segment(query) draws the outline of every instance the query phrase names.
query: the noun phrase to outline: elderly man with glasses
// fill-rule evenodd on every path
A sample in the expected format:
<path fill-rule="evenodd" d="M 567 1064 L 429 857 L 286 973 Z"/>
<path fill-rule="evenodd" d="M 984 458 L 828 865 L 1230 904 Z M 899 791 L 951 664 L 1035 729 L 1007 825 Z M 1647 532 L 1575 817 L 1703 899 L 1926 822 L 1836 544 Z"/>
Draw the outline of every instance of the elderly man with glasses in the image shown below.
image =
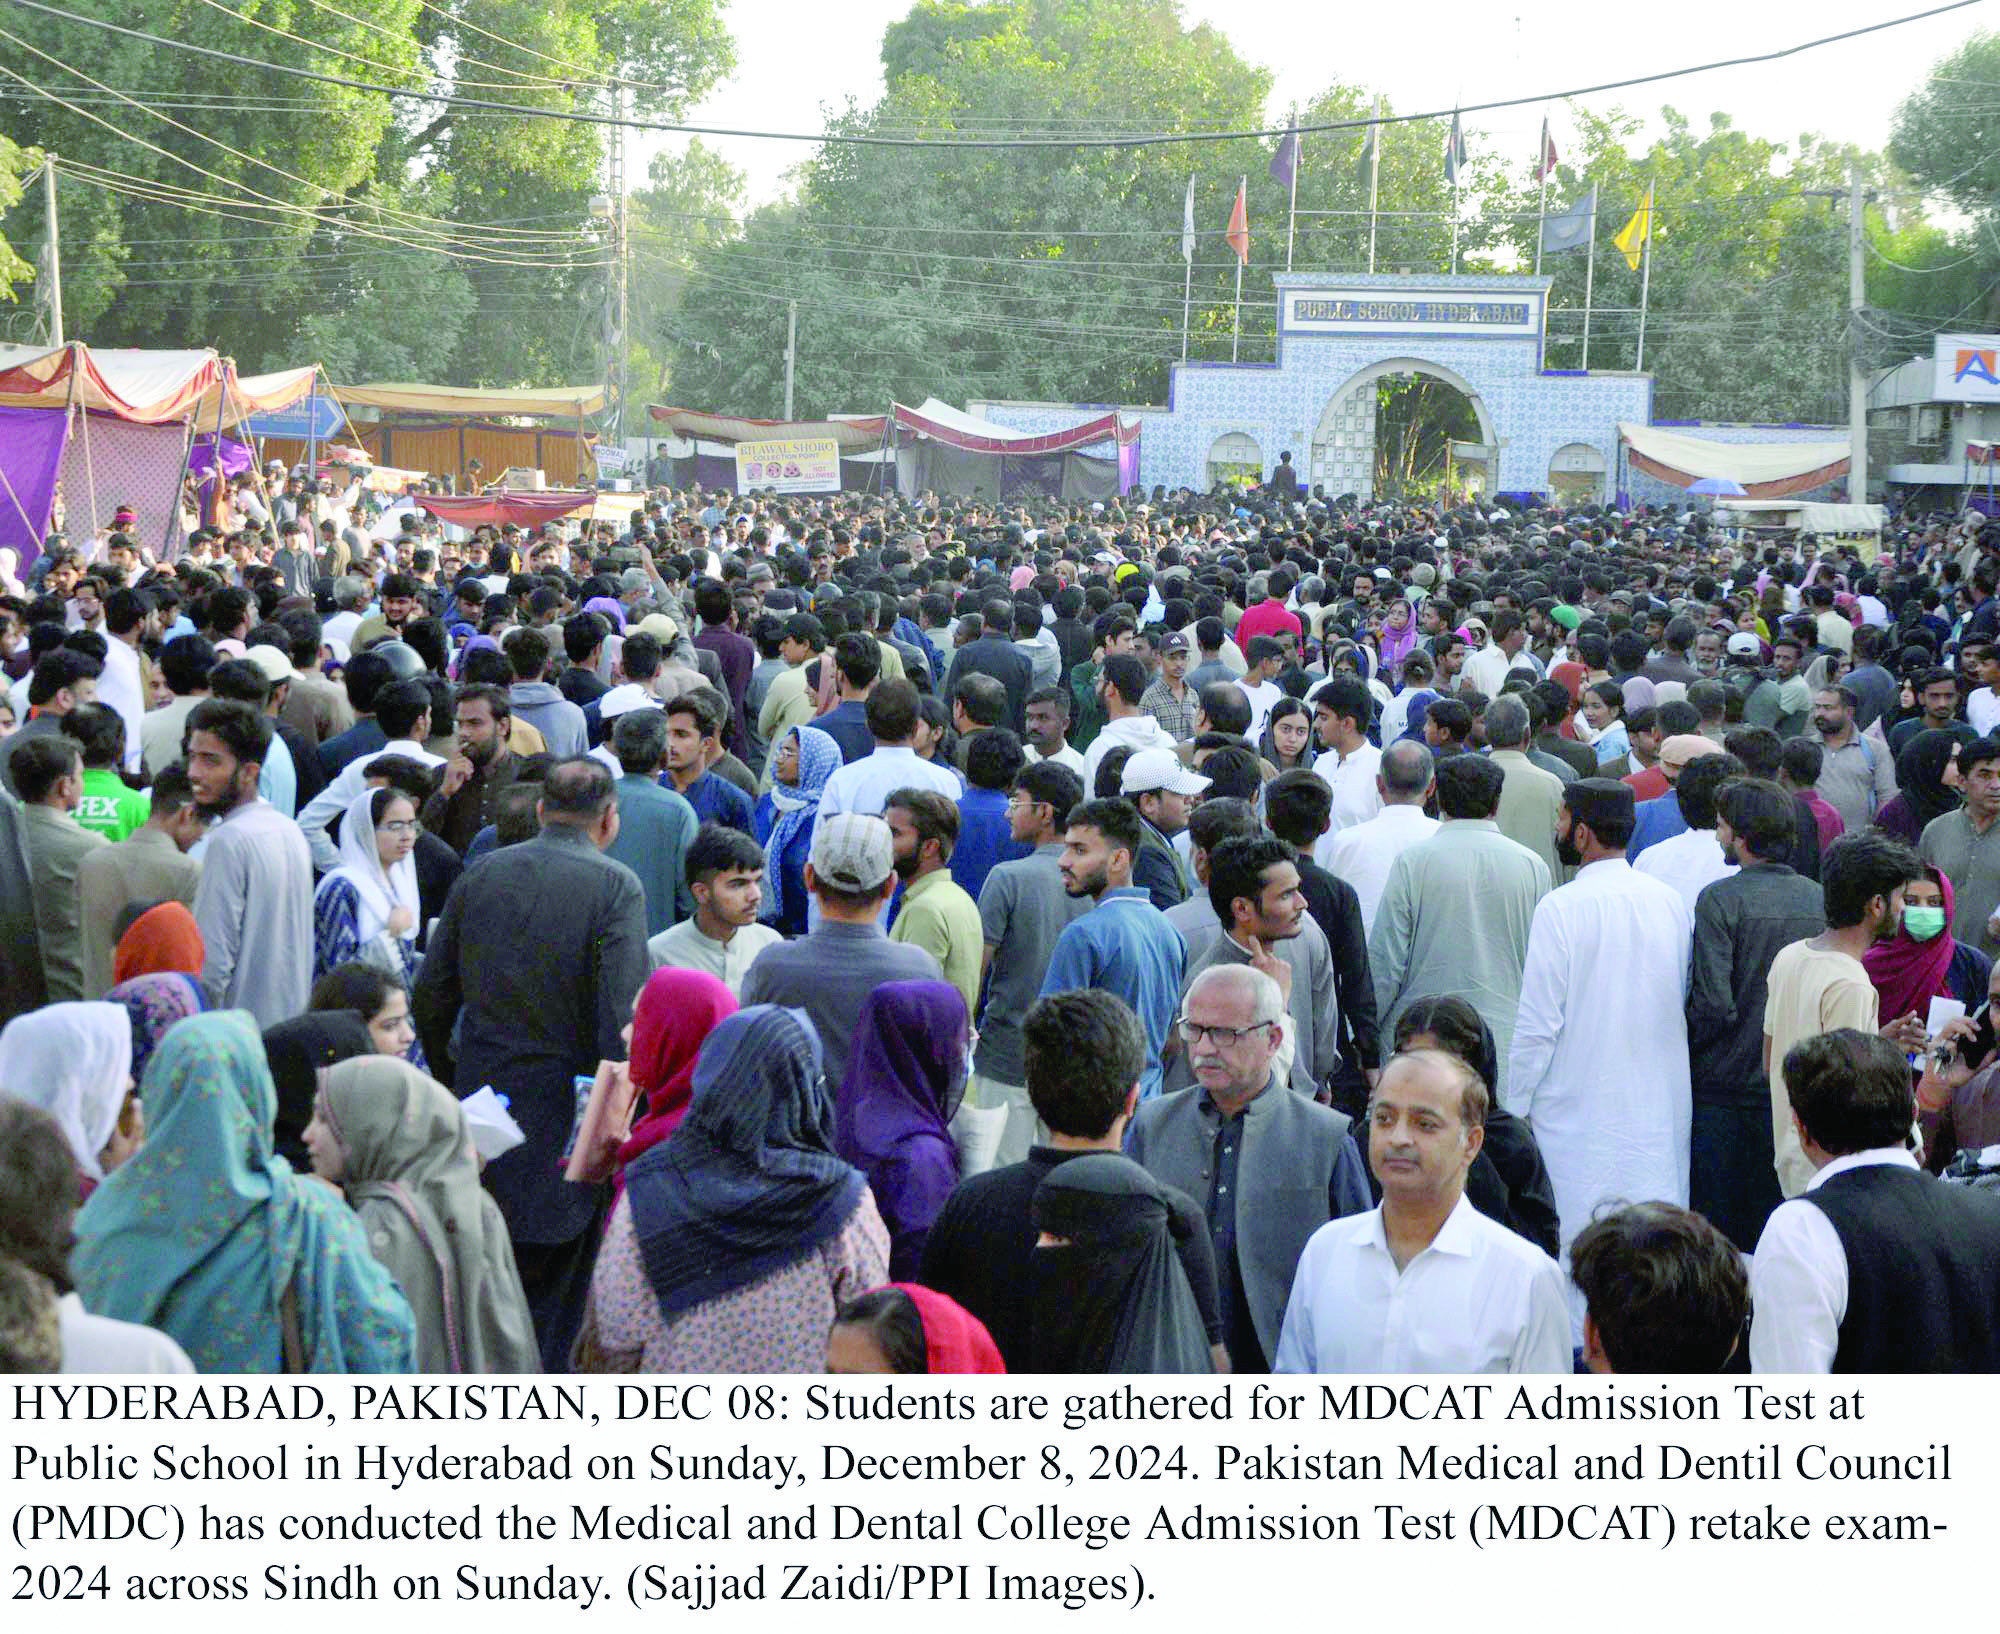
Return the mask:
<path fill-rule="evenodd" d="M 1267 1373 L 1274 1358 L 1295 1270 L 1308 1240 L 1330 1220 L 1370 1210 L 1371 1201 L 1361 1157 L 1348 1135 L 1349 1118 L 1279 1083 L 1274 1071 L 1287 1007 L 1278 983 L 1254 965 L 1216 964 L 1196 975 L 1185 995 L 1175 1034 L 1189 1061 L 1195 1083 L 1140 1106 L 1128 1140 L 1128 1153 L 1157 1179 L 1205 1204 L 1215 1248 L 1220 1296 L 1232 1366 L 1237 1373 Z"/>

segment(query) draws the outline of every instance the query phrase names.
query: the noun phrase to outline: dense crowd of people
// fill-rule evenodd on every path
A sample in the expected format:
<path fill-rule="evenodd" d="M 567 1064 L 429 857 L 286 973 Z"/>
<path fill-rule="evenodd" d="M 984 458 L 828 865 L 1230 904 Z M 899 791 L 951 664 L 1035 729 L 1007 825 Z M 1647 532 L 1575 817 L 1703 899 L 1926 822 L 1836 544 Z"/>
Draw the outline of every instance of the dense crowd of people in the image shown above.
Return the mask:
<path fill-rule="evenodd" d="M 629 523 L 446 530 L 420 508 L 330 507 L 296 475 L 236 484 L 237 513 L 154 557 L 142 517 L 85 544 L 55 536 L 0 600 L 0 1358 L 37 1371 L 1650 1372 L 2000 1370 L 2000 522 L 1909 516 L 1869 540 L 1762 539 L 1682 509 L 1364 502 L 1303 492 L 1287 467 L 1264 489 L 1079 503 L 653 492 Z"/>

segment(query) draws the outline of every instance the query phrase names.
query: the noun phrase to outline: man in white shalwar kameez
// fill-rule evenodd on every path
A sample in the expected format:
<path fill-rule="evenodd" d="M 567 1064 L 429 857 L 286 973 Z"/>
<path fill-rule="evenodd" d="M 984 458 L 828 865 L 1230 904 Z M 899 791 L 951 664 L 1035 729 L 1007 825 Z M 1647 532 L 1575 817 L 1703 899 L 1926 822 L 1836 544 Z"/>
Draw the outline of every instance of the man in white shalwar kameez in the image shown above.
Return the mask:
<path fill-rule="evenodd" d="M 1401 1013 L 1418 999 L 1455 994 L 1472 1005 L 1493 1033 L 1504 1080 L 1534 910 L 1551 888 L 1550 870 L 1538 856 L 1499 832 L 1495 818 L 1504 782 L 1503 770 L 1481 755 L 1459 755 L 1437 762 L 1436 780 L 1443 821 L 1437 834 L 1402 851 L 1391 865 L 1369 939 L 1369 960 L 1382 1036 L 1392 1037 Z"/>
<path fill-rule="evenodd" d="M 1696 899 L 1707 886 L 1735 872 L 1738 864 L 1724 853 L 1716 833 L 1718 794 L 1724 782 L 1742 774 L 1742 764 L 1727 754 L 1705 754 L 1684 763 L 1672 792 L 1689 827 L 1683 832 L 1649 846 L 1631 865 L 1636 871 L 1669 885 L 1680 895 L 1692 919 Z"/>
<path fill-rule="evenodd" d="M 1623 783 L 1593 777 L 1569 784 L 1558 816 L 1557 847 L 1566 864 L 1580 869 L 1573 881 L 1546 896 L 1535 911 L 1505 1082 L 1505 1109 L 1528 1120 L 1554 1186 L 1565 1259 L 1572 1240 L 1606 1201 L 1687 1203 L 1691 1128 L 1690 1068 L 1683 1008 L 1692 936 L 1690 915 L 1678 891 L 1631 868 L 1623 853 L 1634 820 L 1633 791 Z M 1571 1298 L 1580 1337 L 1582 1305 Z"/>

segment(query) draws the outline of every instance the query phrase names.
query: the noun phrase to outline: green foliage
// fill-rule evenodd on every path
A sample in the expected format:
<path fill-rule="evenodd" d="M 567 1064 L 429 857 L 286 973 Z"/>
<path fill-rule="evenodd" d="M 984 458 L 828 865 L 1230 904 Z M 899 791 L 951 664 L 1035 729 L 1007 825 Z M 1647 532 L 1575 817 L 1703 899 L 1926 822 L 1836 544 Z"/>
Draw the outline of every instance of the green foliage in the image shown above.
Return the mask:
<path fill-rule="evenodd" d="M 797 412 L 816 415 L 938 395 L 1133 401 L 1160 397 L 1169 359 L 1179 357 L 1182 311 L 1181 214 L 1190 168 L 1196 169 L 1195 356 L 1227 356 L 1234 260 L 1220 238 L 1239 175 L 1249 173 L 1255 279 L 1246 279 L 1245 300 L 1269 299 L 1268 267 L 1282 263 L 1282 203 L 1261 144 L 1138 147 L 926 150 L 829 146 L 800 167 L 793 200 L 755 212 L 740 239 L 703 258 L 671 346 L 676 399 L 765 415 L 781 411 L 786 301 L 800 301 Z M 1185 27 L 1172 0 L 1008 0 L 973 8 L 937 0 L 890 28 L 883 44 L 888 91 L 872 109 L 847 111 L 834 122 L 842 132 L 968 139 L 1020 132 L 1196 131 L 1258 124 L 1269 74 L 1242 61 L 1214 29 Z"/>
<path fill-rule="evenodd" d="M 32 140 L 78 165 L 62 175 L 61 199 L 67 327 L 98 345 L 219 347 L 251 370 L 323 358 L 364 374 L 418 372 L 466 384 L 553 383 L 598 376 L 603 246 L 588 236 L 589 198 L 601 189 L 604 128 L 389 101 L 379 95 L 236 68 L 16 11 L 5 24 L 46 56 L 8 50 L 19 71 L 73 106 L 10 98 L 0 103 L 0 139 Z M 616 72 L 642 83 L 627 105 L 644 116 L 677 116 L 730 71 L 734 51 L 715 0 L 266 0 L 154 0 L 141 17 L 111 0 L 74 0 L 74 9 L 215 49 L 406 86 L 460 86 L 470 97 L 609 112 L 602 76 Z M 27 199 L 9 223 L 27 243 L 41 236 L 39 200 Z"/>
<path fill-rule="evenodd" d="M 1668 107 L 1665 135 L 1636 156 L 1626 148 L 1638 122 L 1624 115 L 1601 117 L 1572 108 L 1573 140 L 1548 194 L 1551 214 L 1596 184 L 1598 213 L 1589 367 L 1628 370 L 1637 364 L 1641 277 L 1612 242 L 1654 189 L 1653 242 L 1643 367 L 1655 376 L 1656 418 L 1764 421 L 1841 418 L 1846 396 L 1847 171 L 1854 152 L 1806 135 L 1794 148 L 1749 136 L 1717 113 L 1703 132 Z M 1581 367 L 1586 255 L 1576 252 L 1544 259 L 1543 273 L 1553 278 L 1548 366 Z M 1514 216 L 1506 237 L 1520 265 L 1533 266 L 1538 191 L 1525 164 L 1502 199 Z"/>
<path fill-rule="evenodd" d="M 22 198 L 24 179 L 36 166 L 38 158 L 0 133 L 0 217 Z M 0 302 L 15 299 L 15 286 L 32 279 L 34 270 L 9 245 L 5 237 L 0 235 Z"/>

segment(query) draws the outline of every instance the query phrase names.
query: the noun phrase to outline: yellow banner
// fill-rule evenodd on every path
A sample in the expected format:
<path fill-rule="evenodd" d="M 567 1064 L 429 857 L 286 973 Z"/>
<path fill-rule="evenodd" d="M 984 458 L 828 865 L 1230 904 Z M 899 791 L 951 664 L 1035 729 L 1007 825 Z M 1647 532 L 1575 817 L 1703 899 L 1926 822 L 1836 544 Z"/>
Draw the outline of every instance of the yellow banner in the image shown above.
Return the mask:
<path fill-rule="evenodd" d="M 764 439 L 739 443 L 734 447 L 738 493 L 760 490 L 788 493 L 837 492 L 840 487 L 838 443 L 830 437 Z"/>

